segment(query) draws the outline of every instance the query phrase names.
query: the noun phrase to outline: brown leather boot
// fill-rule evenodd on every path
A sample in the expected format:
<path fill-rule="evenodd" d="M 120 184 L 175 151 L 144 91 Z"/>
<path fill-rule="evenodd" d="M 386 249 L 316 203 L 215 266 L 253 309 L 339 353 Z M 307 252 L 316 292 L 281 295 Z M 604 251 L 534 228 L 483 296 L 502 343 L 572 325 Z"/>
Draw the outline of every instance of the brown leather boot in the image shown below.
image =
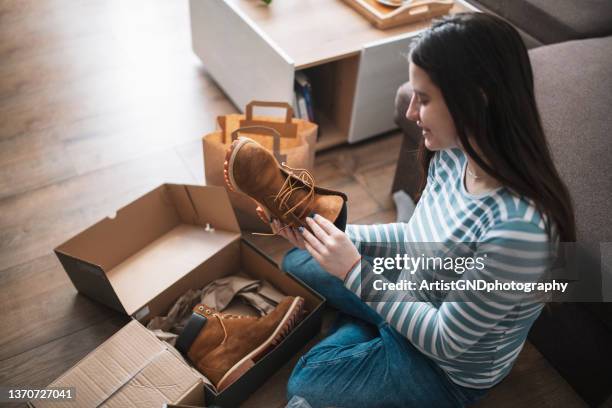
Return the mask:
<path fill-rule="evenodd" d="M 293 169 L 283 164 L 279 164 L 273 154 L 253 140 L 245 137 L 241 137 L 234 141 L 227 151 L 224 166 L 225 182 L 231 190 L 245 193 L 259 203 L 265 211 L 269 219 L 273 216 L 280 220 L 283 224 L 293 227 L 308 227 L 305 221 L 306 217 L 312 213 L 316 213 L 333 222 L 339 229 L 344 230 L 346 226 L 347 211 L 346 206 L 347 197 L 343 193 L 315 186 L 314 177 L 305 169 Z"/>
<path fill-rule="evenodd" d="M 283 299 L 274 310 L 267 315 L 262 317 L 235 315 L 221 313 L 202 304 L 197 305 L 192 311 L 206 318 L 207 322 L 189 349 L 187 355 L 197 368 L 201 372 L 214 384 L 218 391 L 223 390 L 241 376 L 271 349 L 277 345 L 294 327 L 302 317 L 304 300 L 300 297 L 287 296 Z"/>

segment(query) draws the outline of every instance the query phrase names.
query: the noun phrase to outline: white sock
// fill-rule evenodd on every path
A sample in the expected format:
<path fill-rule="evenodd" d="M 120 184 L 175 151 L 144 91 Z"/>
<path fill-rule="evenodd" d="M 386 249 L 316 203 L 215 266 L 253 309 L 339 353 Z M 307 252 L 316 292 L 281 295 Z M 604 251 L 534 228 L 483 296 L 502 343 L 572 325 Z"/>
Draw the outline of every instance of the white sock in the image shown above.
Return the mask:
<path fill-rule="evenodd" d="M 397 222 L 408 222 L 410 219 L 415 209 L 415 205 L 412 199 L 406 192 L 402 190 L 398 190 L 393 194 L 393 198 L 396 206 L 397 216 Z"/>

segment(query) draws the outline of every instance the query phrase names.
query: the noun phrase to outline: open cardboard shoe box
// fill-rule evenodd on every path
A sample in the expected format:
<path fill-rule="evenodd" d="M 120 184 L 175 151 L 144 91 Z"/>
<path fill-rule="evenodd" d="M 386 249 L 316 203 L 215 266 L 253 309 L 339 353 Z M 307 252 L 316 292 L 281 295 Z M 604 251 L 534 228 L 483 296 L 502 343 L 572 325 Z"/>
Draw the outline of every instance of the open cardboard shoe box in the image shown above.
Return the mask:
<path fill-rule="evenodd" d="M 159 358 L 169 346 L 159 340 L 142 327 L 153 317 L 164 314 L 181 295 L 190 289 L 199 289 L 216 279 L 241 272 L 252 278 L 266 280 L 286 295 L 303 296 L 308 313 L 296 328 L 277 346 L 234 383 L 219 393 L 201 382 L 201 378 L 179 358 L 166 358 L 158 373 L 182 370 L 183 376 L 175 377 L 188 384 L 175 384 L 181 391 L 178 396 L 167 396 L 168 383 L 150 374 L 146 382 L 151 395 L 161 396 L 157 400 L 172 404 L 201 404 L 196 387 L 200 389 L 207 405 L 235 406 L 244 400 L 317 334 L 320 328 L 324 299 L 294 276 L 280 271 L 276 263 L 241 236 L 240 228 L 226 191 L 223 187 L 164 184 L 117 211 L 116 215 L 104 219 L 57 247 L 55 252 L 78 291 L 135 319 L 49 386 L 76 386 L 77 403 L 81 396 L 89 398 L 86 406 L 155 406 L 157 402 L 148 401 L 143 405 L 129 394 L 130 383 L 143 373 L 148 365 L 160 363 Z M 150 352 L 143 351 L 141 365 L 133 363 L 130 353 L 118 349 L 117 343 L 135 350 L 144 350 L 142 342 L 157 344 Z M 105 372 L 106 386 L 92 386 L 99 383 L 100 372 Z M 98 369 L 84 369 L 95 363 Z"/>

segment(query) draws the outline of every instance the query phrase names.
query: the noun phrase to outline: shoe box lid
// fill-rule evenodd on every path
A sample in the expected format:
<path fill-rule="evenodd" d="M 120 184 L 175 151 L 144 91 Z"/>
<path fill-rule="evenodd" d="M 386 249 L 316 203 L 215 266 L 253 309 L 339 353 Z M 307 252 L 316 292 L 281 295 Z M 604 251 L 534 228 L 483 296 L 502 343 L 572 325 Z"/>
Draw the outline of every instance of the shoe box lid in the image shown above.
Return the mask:
<path fill-rule="evenodd" d="M 200 374 L 183 361 L 182 357 L 165 343 L 159 340 L 135 319 L 130 322 L 48 386 L 57 388 L 71 387 L 74 391 L 72 400 L 58 401 L 49 401 L 43 400 L 31 401 L 29 405 L 39 408 L 48 407 L 96 407 L 100 406 L 111 407 L 160 407 L 165 403 L 203 406 L 202 379 Z"/>
<path fill-rule="evenodd" d="M 240 240 L 240 228 L 226 191 L 223 187 L 173 184 L 163 184 L 120 209 L 113 215 L 105 218 L 55 248 L 55 252 L 78 291 L 87 296 L 121 312 L 139 319 L 167 310 L 171 302 L 195 284 L 193 272 L 215 274 L 214 269 L 220 261 L 230 262 L 230 252 L 225 249 Z"/>

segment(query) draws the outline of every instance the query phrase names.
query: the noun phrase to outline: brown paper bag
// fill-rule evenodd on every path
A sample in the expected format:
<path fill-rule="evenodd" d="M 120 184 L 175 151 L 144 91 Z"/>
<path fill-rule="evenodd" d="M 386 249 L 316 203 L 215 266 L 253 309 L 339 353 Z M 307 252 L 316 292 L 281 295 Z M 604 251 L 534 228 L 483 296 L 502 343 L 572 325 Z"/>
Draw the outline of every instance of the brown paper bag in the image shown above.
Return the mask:
<path fill-rule="evenodd" d="M 280 158 L 290 167 L 313 170 L 316 138 L 318 128 L 316 124 L 300 119 L 293 118 L 293 110 L 289 104 L 281 102 L 271 102 L 253 101 L 247 105 L 245 114 L 231 114 L 217 117 L 219 129 L 203 137 L 203 144 L 206 184 L 224 186 L 223 173 L 223 164 L 226 150 L 231 145 L 231 133 L 239 128 L 254 126 L 262 126 L 272 128 L 279 132 L 281 137 L 280 144 Z M 253 110 L 255 106 L 286 108 L 286 114 L 284 118 L 266 116 L 253 116 Z M 272 151 L 273 138 L 268 134 L 263 135 L 257 131 L 241 133 L 241 135 L 251 138 L 263 146 Z"/>
<path fill-rule="evenodd" d="M 306 120 L 293 118 L 293 110 L 289 104 L 282 102 L 251 101 L 246 107 L 245 114 L 231 114 L 217 117 L 219 129 L 202 137 L 206 184 L 211 185 L 225 186 L 223 174 L 223 167 L 226 151 L 232 143 L 232 135 L 237 129 L 249 127 L 252 129 L 242 130 L 239 135 L 248 137 L 256 141 L 273 153 L 279 162 L 283 162 L 294 168 L 302 168 L 312 171 L 314 166 L 315 145 L 316 141 L 318 126 Z M 269 231 L 269 227 L 259 220 L 255 211 L 256 203 L 246 195 L 239 193 L 230 193 L 230 198 L 242 230 L 260 232 Z M 253 116 L 253 108 L 258 106 L 263 107 L 278 107 L 286 109 L 286 114 L 284 118 L 269 116 Z M 274 152 L 275 139 L 270 131 L 266 131 L 265 128 L 273 128 L 280 136 L 278 143 L 278 151 Z"/>

